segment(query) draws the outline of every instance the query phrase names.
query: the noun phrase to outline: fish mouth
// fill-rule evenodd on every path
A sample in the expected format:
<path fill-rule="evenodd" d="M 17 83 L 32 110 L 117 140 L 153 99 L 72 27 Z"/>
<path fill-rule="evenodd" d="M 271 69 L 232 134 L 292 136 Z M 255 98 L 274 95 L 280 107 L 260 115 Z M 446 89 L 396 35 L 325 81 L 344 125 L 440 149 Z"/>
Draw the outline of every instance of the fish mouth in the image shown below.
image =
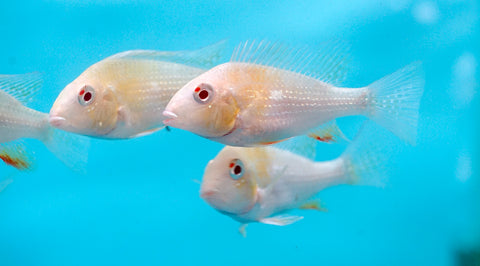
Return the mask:
<path fill-rule="evenodd" d="M 49 116 L 49 122 L 53 127 L 57 127 L 57 128 L 65 125 L 66 121 L 67 120 L 63 117 L 59 116 Z"/>
<path fill-rule="evenodd" d="M 163 124 L 169 126 L 167 125 L 172 125 L 171 121 L 172 122 L 175 118 L 179 118 L 177 117 L 179 116 L 174 113 L 170 111 L 165 110 L 162 114 L 164 114 L 162 115 L 168 118 L 168 119 L 163 120 Z"/>

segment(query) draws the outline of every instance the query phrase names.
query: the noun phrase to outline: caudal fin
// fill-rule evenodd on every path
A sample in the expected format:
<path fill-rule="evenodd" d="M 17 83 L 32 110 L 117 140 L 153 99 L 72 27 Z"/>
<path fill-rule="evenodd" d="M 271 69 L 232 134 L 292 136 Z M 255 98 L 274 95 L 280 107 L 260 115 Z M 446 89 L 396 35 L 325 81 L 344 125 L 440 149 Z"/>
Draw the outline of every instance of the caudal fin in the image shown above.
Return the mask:
<path fill-rule="evenodd" d="M 358 134 L 342 155 L 341 157 L 344 161 L 344 166 L 347 182 L 351 184 L 366 185 L 384 187 L 388 174 L 386 165 L 392 153 L 394 146 L 392 140 L 388 138 L 388 132 L 377 126 L 374 123 L 367 121 L 362 127 Z"/>
<path fill-rule="evenodd" d="M 59 159 L 67 166 L 75 171 L 80 172 L 85 172 L 88 157 L 89 139 L 86 137 L 67 132 L 57 129 L 50 127 L 45 135 L 42 140 L 46 147 Z"/>
<path fill-rule="evenodd" d="M 418 122 L 420 101 L 424 90 L 424 78 L 421 63 L 415 62 L 375 82 L 368 86 L 372 94 L 371 93 L 369 117 L 379 124 L 392 132 L 400 138 L 415 146 L 416 141 L 417 128 Z"/>

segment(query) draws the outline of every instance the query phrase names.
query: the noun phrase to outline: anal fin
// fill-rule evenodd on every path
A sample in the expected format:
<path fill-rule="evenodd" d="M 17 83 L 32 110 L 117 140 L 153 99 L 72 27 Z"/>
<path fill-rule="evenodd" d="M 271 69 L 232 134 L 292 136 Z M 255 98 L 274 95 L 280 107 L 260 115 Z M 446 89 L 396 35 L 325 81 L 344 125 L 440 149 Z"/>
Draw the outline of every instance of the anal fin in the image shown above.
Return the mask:
<path fill-rule="evenodd" d="M 19 170 L 30 170 L 33 166 L 33 156 L 28 152 L 26 147 L 23 143 L 19 142 L 14 142 L 12 143 L 8 143 L 0 144 L 0 159 L 5 163 Z"/>
<path fill-rule="evenodd" d="M 320 201 L 316 200 L 312 201 L 310 201 L 303 204 L 299 207 L 299 209 L 306 210 L 315 210 L 324 212 L 328 212 L 328 209 L 323 206 Z"/>
<path fill-rule="evenodd" d="M 323 124 L 307 134 L 309 137 L 322 142 L 329 143 L 335 143 L 343 141 L 349 141 L 345 136 L 338 126 L 335 120 L 332 120 L 328 122 Z"/>

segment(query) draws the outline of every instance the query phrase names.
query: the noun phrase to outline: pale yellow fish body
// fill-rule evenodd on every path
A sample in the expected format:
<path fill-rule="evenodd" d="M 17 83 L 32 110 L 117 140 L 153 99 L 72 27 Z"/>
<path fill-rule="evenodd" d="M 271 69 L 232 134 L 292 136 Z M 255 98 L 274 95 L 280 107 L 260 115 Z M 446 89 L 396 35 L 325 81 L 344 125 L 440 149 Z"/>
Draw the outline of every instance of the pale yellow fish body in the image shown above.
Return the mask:
<path fill-rule="evenodd" d="M 147 134 L 155 131 L 164 127 L 162 112 L 174 93 L 189 81 L 204 72 L 198 65 L 209 65 L 216 57 L 218 48 L 214 45 L 196 51 L 176 52 L 168 52 L 141 50 L 127 51 L 107 58 L 91 66 L 61 92 L 50 111 L 50 123 L 56 127 L 67 131 L 99 138 L 116 139 L 130 138 Z"/>
<path fill-rule="evenodd" d="M 231 61 L 217 66 L 195 78 L 180 89 L 173 97 L 165 109 L 164 115 L 168 117 L 165 121 L 166 125 L 187 130 L 220 143 L 235 146 L 258 146 L 270 144 L 292 137 L 309 133 L 325 123 L 339 117 L 358 115 L 365 116 L 375 121 L 407 141 L 415 142 L 419 103 L 423 92 L 423 80 L 419 64 L 410 65 L 365 87 L 353 88 L 344 88 L 328 82 L 336 80 L 341 63 L 332 53 L 332 58 L 317 56 L 303 58 L 294 52 L 278 51 L 275 46 L 260 46 L 244 46 L 245 51 Z M 317 75 L 307 75 L 292 66 L 317 60 L 319 67 Z"/>

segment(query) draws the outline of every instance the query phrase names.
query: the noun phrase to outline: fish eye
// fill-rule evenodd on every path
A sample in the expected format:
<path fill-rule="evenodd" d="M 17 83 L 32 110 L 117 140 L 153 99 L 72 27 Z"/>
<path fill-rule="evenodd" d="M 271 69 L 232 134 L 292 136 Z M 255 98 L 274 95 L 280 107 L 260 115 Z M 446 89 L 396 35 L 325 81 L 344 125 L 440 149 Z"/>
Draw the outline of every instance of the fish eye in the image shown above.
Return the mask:
<path fill-rule="evenodd" d="M 237 180 L 241 178 L 243 176 L 244 172 L 244 166 L 241 160 L 237 159 L 233 159 L 235 160 L 232 160 L 229 166 L 230 170 L 230 177 L 235 180 Z"/>
<path fill-rule="evenodd" d="M 78 100 L 81 105 L 86 106 L 93 102 L 95 94 L 94 88 L 88 85 L 84 85 L 86 86 L 83 86 L 78 95 Z"/>
<path fill-rule="evenodd" d="M 204 104 L 210 102 L 213 97 L 214 93 L 212 86 L 208 85 L 210 84 L 203 83 L 201 84 L 195 88 L 193 95 L 194 99 L 199 103 Z"/>

